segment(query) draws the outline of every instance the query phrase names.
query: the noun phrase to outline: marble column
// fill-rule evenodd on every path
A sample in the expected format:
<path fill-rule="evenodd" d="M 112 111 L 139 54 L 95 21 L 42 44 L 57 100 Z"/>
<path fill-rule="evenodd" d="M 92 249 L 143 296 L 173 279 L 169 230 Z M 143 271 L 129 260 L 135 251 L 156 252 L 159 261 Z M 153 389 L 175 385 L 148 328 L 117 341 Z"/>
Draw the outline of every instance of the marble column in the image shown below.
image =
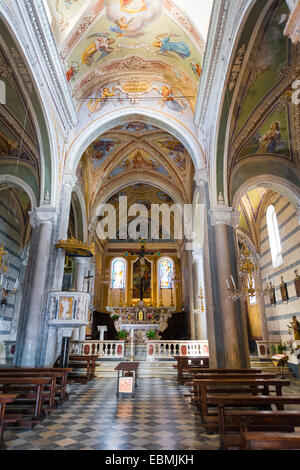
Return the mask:
<path fill-rule="evenodd" d="M 191 341 L 196 339 L 195 317 L 194 310 L 194 302 L 193 281 L 193 271 L 192 256 L 192 252 L 189 250 L 187 250 L 187 263 L 188 275 L 189 283 L 187 287 L 189 286 L 189 331 Z"/>
<path fill-rule="evenodd" d="M 63 185 L 61 193 L 60 223 L 59 236 L 59 240 L 67 240 L 70 212 L 72 193 L 75 186 L 77 180 L 76 176 L 72 173 L 66 173 L 64 176 Z M 65 251 L 59 248 L 56 264 L 55 273 L 55 277 L 53 289 L 59 292 L 62 288 L 64 271 L 65 259 Z"/>
<path fill-rule="evenodd" d="M 206 313 L 204 293 L 205 293 L 204 276 L 204 269 L 203 250 L 193 251 L 193 283 L 194 305 L 195 329 L 195 335 L 197 340 L 207 340 L 207 328 Z M 201 287 L 203 296 L 202 303 L 200 298 L 201 294 Z M 203 304 L 203 312 L 201 307 Z"/>
<path fill-rule="evenodd" d="M 26 321 L 23 348 L 21 355 L 21 366 L 26 367 L 35 367 L 36 363 L 36 355 L 39 338 L 45 289 L 49 266 L 49 261 L 51 245 L 52 231 L 57 219 L 56 211 L 52 208 L 43 207 L 36 209 L 30 213 L 30 221 L 34 231 L 38 231 L 36 247 L 36 254 L 33 269 L 32 283 L 30 289 L 27 309 L 28 313 Z"/>
<path fill-rule="evenodd" d="M 256 296 L 260 314 L 261 325 L 262 339 L 263 341 L 267 341 L 269 340 L 269 336 L 267 323 L 267 319 L 265 305 L 264 297 L 261 294 L 262 290 L 263 292 L 263 287 L 261 273 L 260 269 L 259 269 L 255 276 L 255 284 L 257 289 Z"/>
<path fill-rule="evenodd" d="M 246 368 L 250 366 L 248 340 L 246 326 L 246 320 L 243 316 L 242 310 L 240 304 L 235 302 L 229 298 L 226 280 L 230 280 L 232 275 L 235 280 L 236 285 L 238 285 L 237 274 L 236 253 L 234 244 L 233 227 L 238 227 L 240 214 L 229 207 L 221 205 L 211 210 L 211 220 L 215 230 L 216 252 L 216 256 L 218 267 L 218 280 L 214 279 L 219 283 L 221 314 L 223 327 L 225 368 Z"/>

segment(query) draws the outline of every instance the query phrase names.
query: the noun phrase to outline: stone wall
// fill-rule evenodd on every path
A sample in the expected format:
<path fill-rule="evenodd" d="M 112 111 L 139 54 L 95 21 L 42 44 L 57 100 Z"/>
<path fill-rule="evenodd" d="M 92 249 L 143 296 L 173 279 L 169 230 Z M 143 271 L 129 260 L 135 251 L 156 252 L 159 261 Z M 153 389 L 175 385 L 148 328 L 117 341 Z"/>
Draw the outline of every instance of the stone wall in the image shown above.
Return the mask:
<path fill-rule="evenodd" d="M 269 242 L 266 215 L 266 210 L 261 223 L 260 237 L 261 243 L 261 261 L 263 284 L 265 288 L 268 279 L 275 286 L 276 298 L 276 305 L 272 306 L 270 300 L 269 295 L 265 295 L 265 303 L 268 329 L 271 341 L 286 341 L 291 338 L 289 337 L 287 325 L 291 320 L 293 315 L 296 315 L 300 321 L 300 298 L 297 298 L 294 282 L 296 269 L 300 269 L 300 230 L 299 221 L 295 209 L 286 198 L 277 194 L 270 202 L 275 208 L 277 216 L 282 249 L 283 264 L 277 268 L 273 269 L 272 259 Z M 287 284 L 289 298 L 288 302 L 283 302 L 280 289 L 281 275 Z"/>

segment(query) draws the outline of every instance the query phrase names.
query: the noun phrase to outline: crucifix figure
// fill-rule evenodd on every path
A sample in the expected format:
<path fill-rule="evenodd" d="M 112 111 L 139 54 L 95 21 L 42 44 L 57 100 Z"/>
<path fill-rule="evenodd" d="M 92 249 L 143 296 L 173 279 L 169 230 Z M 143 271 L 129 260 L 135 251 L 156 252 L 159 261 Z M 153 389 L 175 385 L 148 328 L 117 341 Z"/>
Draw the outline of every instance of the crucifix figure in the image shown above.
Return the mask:
<path fill-rule="evenodd" d="M 145 257 L 146 253 L 145 246 L 145 242 L 143 239 L 141 242 L 141 248 L 139 252 L 137 253 L 129 253 L 134 256 L 138 255 L 138 259 L 140 264 L 139 271 L 139 281 L 140 301 L 143 301 L 144 297 L 144 295 L 148 287 L 147 282 L 148 281 L 147 266 Z M 155 252 L 147 252 L 147 256 L 153 256 Z"/>
<path fill-rule="evenodd" d="M 87 281 L 87 291 L 89 294 L 90 290 L 90 283 L 91 281 L 89 280 L 93 279 L 94 276 L 91 275 L 91 271 L 89 271 L 88 276 L 85 276 L 85 278 Z"/>

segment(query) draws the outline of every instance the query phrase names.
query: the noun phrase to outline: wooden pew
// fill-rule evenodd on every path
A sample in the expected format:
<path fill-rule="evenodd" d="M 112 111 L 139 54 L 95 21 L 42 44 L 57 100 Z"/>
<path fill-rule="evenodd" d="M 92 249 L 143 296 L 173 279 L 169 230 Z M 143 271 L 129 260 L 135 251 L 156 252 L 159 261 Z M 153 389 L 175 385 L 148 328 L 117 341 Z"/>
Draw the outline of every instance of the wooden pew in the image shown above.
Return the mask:
<path fill-rule="evenodd" d="M 224 434 L 223 438 L 224 448 L 242 448 L 241 433 L 244 432 L 279 432 L 290 433 L 295 432 L 295 427 L 300 427 L 300 410 L 287 410 L 283 411 L 261 410 L 251 410 L 239 409 L 231 410 L 225 409 L 224 414 Z M 206 430 L 210 433 L 218 432 L 219 424 L 218 416 L 211 416 L 207 418 L 205 426 Z"/>
<path fill-rule="evenodd" d="M 220 438 L 220 449 L 225 449 L 228 444 L 226 440 L 225 407 L 251 408 L 253 410 L 254 407 L 264 408 L 266 410 L 273 405 L 277 408 L 277 411 L 288 411 L 283 409 L 285 405 L 300 405 L 300 397 L 290 397 L 274 395 L 260 395 L 256 396 L 250 395 L 209 395 L 206 397 L 208 406 L 210 404 L 218 408 L 218 430 Z M 239 410 L 241 416 L 245 416 L 241 422 L 244 422 L 244 427 L 247 422 L 247 418 L 245 410 Z M 226 410 L 227 416 L 234 416 L 233 410 Z M 238 411 L 235 416 L 238 416 Z"/>
<path fill-rule="evenodd" d="M 99 355 L 86 356 L 82 355 L 79 356 L 75 355 L 71 355 L 69 358 L 69 366 L 75 369 L 85 369 L 86 373 L 83 375 L 72 373 L 68 377 L 76 382 L 85 383 L 95 378 L 96 361 Z"/>
<path fill-rule="evenodd" d="M 22 419 L 22 423 L 28 425 L 28 426 L 41 421 L 46 414 L 52 404 L 55 400 L 55 396 L 51 392 L 53 389 L 53 384 L 57 379 L 54 377 L 0 377 L 0 388 L 3 392 L 8 393 L 16 394 L 19 396 L 15 399 L 13 412 L 15 412 L 19 407 L 23 414 L 26 415 L 27 420 Z M 51 389 L 48 393 L 44 391 L 45 386 Z M 6 409 L 7 412 L 12 411 L 8 406 Z M 48 401 L 48 405 L 46 405 L 46 401 Z M 35 408 L 31 411 L 32 407 Z"/>
<path fill-rule="evenodd" d="M 2 372 L 0 368 L 0 378 L 23 377 L 27 378 L 34 377 L 40 377 L 53 378 L 51 383 L 50 392 L 49 396 L 51 397 L 51 403 L 49 403 L 50 407 L 54 407 L 62 402 L 64 398 L 65 392 L 61 384 L 63 380 L 64 372 L 60 371 L 39 371 L 25 372 L 20 370 L 12 372 Z M 46 392 L 47 388 L 45 385 L 44 389 Z M 58 400 L 55 399 L 58 394 Z"/>
<path fill-rule="evenodd" d="M 209 358 L 207 357 L 193 356 L 194 357 L 180 356 L 174 356 L 174 358 L 177 362 L 177 367 L 176 365 L 177 371 L 177 377 L 179 381 L 181 380 L 182 372 L 182 368 L 184 367 L 188 367 L 189 363 L 192 366 L 197 366 L 202 368 L 206 368 L 209 367 Z"/>
<path fill-rule="evenodd" d="M 4 368 L 0 367 L 0 373 L 11 372 L 20 372 L 24 373 L 29 372 L 27 373 L 38 372 L 46 373 L 51 372 L 62 372 L 63 374 L 61 380 L 58 381 L 58 389 L 60 389 L 60 397 L 63 401 L 67 400 L 68 396 L 67 395 L 67 382 L 68 374 L 72 373 L 73 368 L 58 368 L 60 367 L 50 368 L 20 368 L 16 367 L 10 368 Z"/>
<path fill-rule="evenodd" d="M 245 375 L 262 374 L 262 369 L 229 369 L 207 368 L 199 367 L 191 365 L 187 365 L 182 367 L 180 374 L 180 377 L 178 377 L 179 382 L 184 382 L 185 378 L 184 374 L 192 374 L 190 375 L 197 374 L 201 375 L 212 374 L 218 374 L 222 375 L 235 374 Z"/>
<path fill-rule="evenodd" d="M 203 420 L 208 414 L 208 407 L 209 405 L 207 399 L 208 394 L 225 394 L 238 393 L 242 394 L 244 393 L 250 395 L 251 393 L 254 395 L 260 394 L 269 395 L 271 391 L 269 387 L 274 387 L 277 396 L 282 396 L 282 386 L 287 386 L 291 383 L 287 380 L 275 378 L 247 378 L 231 379 L 224 376 L 217 379 L 208 379 L 204 378 L 193 380 L 193 388 L 192 392 L 193 396 L 193 402 L 197 404 L 202 418 Z"/>
<path fill-rule="evenodd" d="M 241 437 L 242 443 L 242 450 L 300 450 L 300 435 L 298 434 L 275 433 L 255 432 L 242 433 Z"/>
<path fill-rule="evenodd" d="M 222 378 L 231 379 L 245 379 L 243 378 L 252 379 L 258 378 L 263 379 L 267 379 L 276 378 L 275 374 L 268 373 L 254 374 L 250 374 L 250 373 L 245 376 L 245 374 L 237 374 L 239 373 L 231 374 L 223 374 L 225 375 L 219 374 L 201 374 L 197 373 L 193 374 L 193 372 L 190 376 L 184 377 L 183 376 L 182 381 L 185 385 L 189 386 L 193 386 L 193 381 L 199 379 L 218 379 Z"/>
<path fill-rule="evenodd" d="M 5 417 L 6 404 L 10 403 L 14 402 L 17 397 L 17 395 L 7 394 L 1 394 L 0 392 L 0 449 L 4 449 L 6 448 L 4 440 L 4 431 L 6 422 Z M 14 417 L 15 420 L 18 417 Z"/>

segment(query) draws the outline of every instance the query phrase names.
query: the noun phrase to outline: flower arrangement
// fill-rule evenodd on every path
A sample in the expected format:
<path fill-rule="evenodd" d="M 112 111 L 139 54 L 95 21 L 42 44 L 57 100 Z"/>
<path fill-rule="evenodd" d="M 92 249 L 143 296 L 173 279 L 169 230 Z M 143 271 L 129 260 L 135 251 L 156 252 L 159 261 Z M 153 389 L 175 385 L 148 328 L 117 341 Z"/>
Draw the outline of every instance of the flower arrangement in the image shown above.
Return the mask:
<path fill-rule="evenodd" d="M 111 319 L 114 321 L 119 319 L 119 316 L 115 314 L 113 314 L 112 316 L 111 314 Z"/>
<path fill-rule="evenodd" d="M 121 332 L 120 330 L 117 334 L 118 341 L 119 340 L 126 340 L 127 336 L 127 332 L 123 330 Z"/>
<path fill-rule="evenodd" d="M 149 340 L 157 338 L 156 337 L 156 331 L 151 329 L 147 332 L 147 337 Z"/>

